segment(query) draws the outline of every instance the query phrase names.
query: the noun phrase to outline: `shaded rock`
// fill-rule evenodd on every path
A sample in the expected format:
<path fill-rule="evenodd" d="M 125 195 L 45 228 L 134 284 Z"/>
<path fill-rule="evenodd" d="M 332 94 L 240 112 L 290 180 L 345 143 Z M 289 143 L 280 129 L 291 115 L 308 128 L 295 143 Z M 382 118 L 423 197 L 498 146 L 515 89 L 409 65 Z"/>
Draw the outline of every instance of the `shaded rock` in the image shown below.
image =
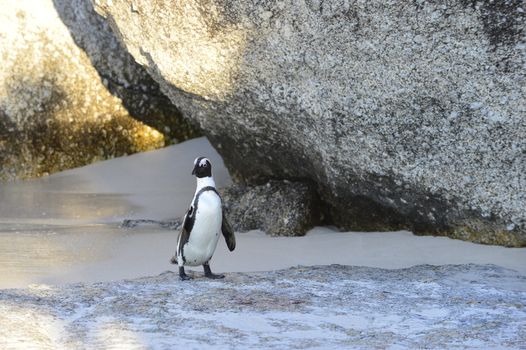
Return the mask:
<path fill-rule="evenodd" d="M 256 186 L 232 185 L 226 188 L 219 189 L 227 217 L 235 232 L 244 232 L 252 230 L 262 230 L 273 236 L 303 236 L 310 229 L 316 225 L 320 224 L 323 217 L 318 197 L 313 187 L 307 183 L 284 181 L 269 181 L 266 185 Z M 156 225 L 169 229 L 180 230 L 183 218 L 178 218 L 171 220 L 132 219 L 126 219 L 121 223 L 120 228 L 134 228 L 141 225 Z"/>
<path fill-rule="evenodd" d="M 108 87 L 117 79 L 114 75 L 101 76 L 93 66 L 94 59 L 79 48 L 59 16 L 51 0 L 44 0 L 36 6 L 30 1 L 1 1 L 2 11 L 0 15 L 0 55 L 2 62 L 0 69 L 0 180 L 35 177 L 87 164 L 99 160 L 162 147 L 174 137 L 175 124 L 162 122 L 180 114 L 166 98 L 158 97 L 154 102 L 149 94 L 159 88 L 136 63 L 119 48 L 119 43 L 107 29 L 94 12 L 75 13 L 78 25 L 88 33 L 98 33 L 94 39 L 102 48 L 99 53 L 106 58 L 106 64 L 118 70 L 128 80 L 118 80 L 122 87 L 115 89 Z M 92 6 L 87 2 L 69 3 L 69 15 Z M 148 123 L 153 119 L 157 122 L 149 124 L 160 129 L 158 130 L 140 121 Z M 170 127 L 170 132 L 165 132 L 163 125 Z M 142 90 L 132 92 L 137 86 Z"/>
<path fill-rule="evenodd" d="M 391 270 L 363 267 L 333 265 L 329 266 L 299 267 L 278 271 L 250 273 L 230 273 L 221 281 L 205 279 L 200 272 L 194 274 L 195 280 L 182 282 L 176 273 L 167 272 L 158 276 L 117 282 L 60 286 L 36 286 L 26 289 L 0 291 L 0 342 L 5 348 L 36 347 L 68 349 L 91 348 L 153 348 L 158 349 L 191 348 L 207 349 L 220 348 L 300 348 L 304 349 L 379 348 L 494 348 L 521 349 L 525 343 L 524 325 L 526 321 L 526 277 L 513 271 L 490 265 L 458 265 L 438 266 L 422 265 L 400 270 Z"/>
<path fill-rule="evenodd" d="M 205 0 L 186 1 L 184 6 L 169 0 L 98 0 L 93 2 L 96 9 L 107 21 L 131 54 L 159 83 L 161 88 L 186 116 L 198 122 L 237 180 L 253 184 L 265 183 L 269 179 L 307 179 L 316 184 L 319 195 L 329 208 L 335 224 L 350 229 L 367 230 L 407 228 L 417 233 L 447 235 L 477 242 L 515 246 L 526 246 L 526 196 L 524 177 L 526 170 L 526 125 L 524 121 L 526 98 L 524 93 L 526 54 L 524 9 L 520 1 L 454 1 L 448 2 L 350 1 L 342 0 L 318 1 L 260 2 Z"/>
<path fill-rule="evenodd" d="M 120 226 L 122 228 L 132 228 L 136 227 L 140 225 L 157 225 L 161 227 L 173 230 L 177 230 L 181 229 L 182 219 L 164 220 L 140 219 L 124 219 Z"/>
<path fill-rule="evenodd" d="M 314 226 L 320 223 L 321 217 L 318 197 L 313 187 L 305 183 L 284 181 L 270 181 L 264 185 L 252 186 L 233 185 L 220 191 L 228 219 L 235 231 L 242 232 L 251 230 L 260 229 L 273 236 L 301 236 Z"/>

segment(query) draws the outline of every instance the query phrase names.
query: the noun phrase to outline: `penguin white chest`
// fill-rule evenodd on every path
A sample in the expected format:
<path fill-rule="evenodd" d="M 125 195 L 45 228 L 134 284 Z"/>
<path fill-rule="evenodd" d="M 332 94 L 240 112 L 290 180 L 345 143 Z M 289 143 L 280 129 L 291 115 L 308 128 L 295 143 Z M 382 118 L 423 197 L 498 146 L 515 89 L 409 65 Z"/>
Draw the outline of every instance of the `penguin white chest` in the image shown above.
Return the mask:
<path fill-rule="evenodd" d="M 206 191 L 199 196 L 196 208 L 194 224 L 187 243 L 184 247 L 184 256 L 186 265 L 194 266 L 201 265 L 210 260 L 216 248 L 221 231 L 222 219 L 222 210 L 220 197 L 213 191 Z"/>

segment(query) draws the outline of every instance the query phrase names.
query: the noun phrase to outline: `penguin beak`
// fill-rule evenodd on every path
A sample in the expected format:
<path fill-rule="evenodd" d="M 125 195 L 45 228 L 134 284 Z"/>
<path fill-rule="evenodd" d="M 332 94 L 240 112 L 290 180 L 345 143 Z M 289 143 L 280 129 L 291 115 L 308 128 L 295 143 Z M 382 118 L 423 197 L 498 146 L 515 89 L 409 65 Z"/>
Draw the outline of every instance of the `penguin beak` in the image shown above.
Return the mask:
<path fill-rule="evenodd" d="M 195 175 L 196 171 L 196 167 L 194 167 L 192 173 L 190 174 Z"/>

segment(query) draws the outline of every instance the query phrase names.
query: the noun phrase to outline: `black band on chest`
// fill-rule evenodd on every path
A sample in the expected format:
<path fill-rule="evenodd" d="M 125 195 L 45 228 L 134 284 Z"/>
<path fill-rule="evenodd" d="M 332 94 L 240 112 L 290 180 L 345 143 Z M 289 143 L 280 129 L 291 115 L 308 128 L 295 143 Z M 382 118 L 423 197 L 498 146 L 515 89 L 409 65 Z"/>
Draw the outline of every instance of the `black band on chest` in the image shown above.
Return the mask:
<path fill-rule="evenodd" d="M 206 186 L 199 190 L 195 197 L 194 203 L 194 207 L 196 207 L 198 199 L 201 194 L 206 191 L 211 191 L 215 192 L 218 196 L 220 196 L 218 192 L 215 187 L 211 186 Z"/>

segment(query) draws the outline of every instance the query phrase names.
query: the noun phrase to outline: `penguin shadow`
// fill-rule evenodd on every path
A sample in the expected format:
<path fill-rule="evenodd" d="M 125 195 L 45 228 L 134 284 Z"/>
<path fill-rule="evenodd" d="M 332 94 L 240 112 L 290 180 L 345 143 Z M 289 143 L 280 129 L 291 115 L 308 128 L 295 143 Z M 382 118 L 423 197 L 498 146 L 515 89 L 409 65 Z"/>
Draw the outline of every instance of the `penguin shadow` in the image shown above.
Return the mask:
<path fill-rule="evenodd" d="M 186 283 L 194 281 L 206 281 L 210 282 L 217 281 L 231 281 L 231 276 L 229 279 L 229 274 L 220 274 L 224 277 L 220 278 L 213 278 L 207 277 L 203 271 L 195 270 L 186 270 L 186 274 L 188 277 L 188 279 L 181 279 L 178 272 L 170 270 L 167 270 L 159 274 L 159 277 L 164 277 L 177 280 L 177 281 L 182 283 Z"/>

